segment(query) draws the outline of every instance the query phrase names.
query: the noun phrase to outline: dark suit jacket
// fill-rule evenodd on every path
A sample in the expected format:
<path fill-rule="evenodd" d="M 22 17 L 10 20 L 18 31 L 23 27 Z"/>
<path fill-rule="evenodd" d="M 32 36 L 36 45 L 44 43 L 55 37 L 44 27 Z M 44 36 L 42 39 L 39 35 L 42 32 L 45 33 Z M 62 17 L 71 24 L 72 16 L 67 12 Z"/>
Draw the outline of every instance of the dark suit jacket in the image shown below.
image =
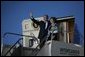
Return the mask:
<path fill-rule="evenodd" d="M 48 24 L 46 29 L 45 30 L 45 25 L 44 21 L 39 21 L 34 19 L 34 18 L 30 20 L 34 21 L 33 22 L 40 26 L 39 36 L 38 37 L 39 39 L 43 39 L 43 37 L 47 35 L 49 26 L 50 26 L 50 22 L 48 20 Z"/>

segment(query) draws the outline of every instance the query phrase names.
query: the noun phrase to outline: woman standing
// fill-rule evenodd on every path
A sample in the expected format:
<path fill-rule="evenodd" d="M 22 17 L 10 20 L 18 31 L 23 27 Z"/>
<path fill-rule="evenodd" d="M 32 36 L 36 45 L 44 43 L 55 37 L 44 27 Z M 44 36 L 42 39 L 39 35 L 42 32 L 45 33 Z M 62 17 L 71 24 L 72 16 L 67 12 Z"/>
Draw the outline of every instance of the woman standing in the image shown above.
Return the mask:
<path fill-rule="evenodd" d="M 51 17 L 50 19 L 51 25 L 49 28 L 48 32 L 48 36 L 47 41 L 49 40 L 53 40 L 51 39 L 55 40 L 59 40 L 58 37 L 58 26 L 56 22 L 56 18 L 55 17 Z"/>

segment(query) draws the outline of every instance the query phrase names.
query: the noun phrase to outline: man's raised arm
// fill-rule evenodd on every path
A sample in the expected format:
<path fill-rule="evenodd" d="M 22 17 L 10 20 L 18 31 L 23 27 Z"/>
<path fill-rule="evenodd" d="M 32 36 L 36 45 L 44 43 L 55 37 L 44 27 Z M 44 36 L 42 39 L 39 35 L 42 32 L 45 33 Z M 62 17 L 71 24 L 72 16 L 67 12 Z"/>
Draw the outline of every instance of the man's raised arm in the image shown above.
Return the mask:
<path fill-rule="evenodd" d="M 35 23 L 36 23 L 38 26 L 40 22 L 37 20 L 35 20 L 31 12 L 30 14 L 30 19 Z"/>

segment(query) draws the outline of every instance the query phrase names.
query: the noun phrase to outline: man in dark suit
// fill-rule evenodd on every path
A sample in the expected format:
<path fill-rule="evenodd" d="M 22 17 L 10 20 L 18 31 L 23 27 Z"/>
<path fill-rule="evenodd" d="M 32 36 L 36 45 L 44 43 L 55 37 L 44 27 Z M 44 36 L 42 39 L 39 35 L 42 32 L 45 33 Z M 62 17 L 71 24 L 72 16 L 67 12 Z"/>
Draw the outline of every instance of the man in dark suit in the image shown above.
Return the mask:
<path fill-rule="evenodd" d="M 34 19 L 32 15 L 31 18 L 31 20 L 35 23 L 40 26 L 40 29 L 38 38 L 40 39 L 40 44 L 44 38 L 47 38 L 44 36 L 47 36 L 49 25 L 50 27 L 50 22 L 48 20 L 48 15 L 44 15 L 43 17 L 43 21 L 39 21 Z M 45 40 L 40 46 L 40 48 L 42 48 L 45 42 Z"/>

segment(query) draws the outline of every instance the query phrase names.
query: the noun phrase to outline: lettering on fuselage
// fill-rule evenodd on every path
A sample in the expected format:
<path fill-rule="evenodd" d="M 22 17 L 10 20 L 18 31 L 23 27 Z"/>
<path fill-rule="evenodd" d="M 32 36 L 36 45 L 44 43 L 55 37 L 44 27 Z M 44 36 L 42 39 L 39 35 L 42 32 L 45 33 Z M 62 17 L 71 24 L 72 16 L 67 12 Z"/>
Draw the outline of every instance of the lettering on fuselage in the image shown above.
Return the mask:
<path fill-rule="evenodd" d="M 76 50 L 64 48 L 60 48 L 60 54 L 67 55 L 78 56 L 79 56 L 80 53 L 79 50 Z"/>

